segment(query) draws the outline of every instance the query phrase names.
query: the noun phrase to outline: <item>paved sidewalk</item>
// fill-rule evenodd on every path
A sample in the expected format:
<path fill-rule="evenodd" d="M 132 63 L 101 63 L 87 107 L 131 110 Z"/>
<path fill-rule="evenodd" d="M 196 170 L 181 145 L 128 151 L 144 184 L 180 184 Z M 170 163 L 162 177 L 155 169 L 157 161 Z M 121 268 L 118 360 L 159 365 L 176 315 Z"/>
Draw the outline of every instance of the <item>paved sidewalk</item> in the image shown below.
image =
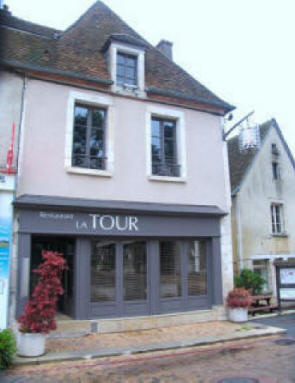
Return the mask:
<path fill-rule="evenodd" d="M 86 359 L 119 355 L 125 355 L 146 352 L 181 348 L 204 345 L 243 339 L 252 337 L 273 335 L 285 333 L 286 330 L 257 323 L 253 321 L 241 324 L 233 323 L 226 321 L 212 321 L 212 322 L 189 324 L 158 329 L 106 334 L 83 334 L 77 337 L 71 338 L 67 337 L 63 338 L 49 338 L 46 342 L 46 354 L 37 358 L 31 358 L 15 357 L 15 365 L 46 363 L 54 361 L 60 361 Z"/>

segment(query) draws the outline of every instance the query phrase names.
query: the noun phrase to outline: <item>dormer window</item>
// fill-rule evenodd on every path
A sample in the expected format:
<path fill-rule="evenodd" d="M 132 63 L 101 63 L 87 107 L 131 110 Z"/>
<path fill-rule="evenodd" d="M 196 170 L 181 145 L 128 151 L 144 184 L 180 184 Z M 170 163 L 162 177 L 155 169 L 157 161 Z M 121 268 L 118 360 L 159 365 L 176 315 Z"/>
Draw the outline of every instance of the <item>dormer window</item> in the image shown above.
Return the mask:
<path fill-rule="evenodd" d="M 117 55 L 116 82 L 118 85 L 136 87 L 137 85 L 137 56 L 132 55 L 119 52 L 118 51 Z"/>
<path fill-rule="evenodd" d="M 102 48 L 102 52 L 105 52 L 108 67 L 113 84 L 111 88 L 113 92 L 136 97 L 146 97 L 145 88 L 145 52 L 147 48 L 147 44 L 143 41 L 132 36 L 124 34 L 112 34 L 108 39 Z"/>

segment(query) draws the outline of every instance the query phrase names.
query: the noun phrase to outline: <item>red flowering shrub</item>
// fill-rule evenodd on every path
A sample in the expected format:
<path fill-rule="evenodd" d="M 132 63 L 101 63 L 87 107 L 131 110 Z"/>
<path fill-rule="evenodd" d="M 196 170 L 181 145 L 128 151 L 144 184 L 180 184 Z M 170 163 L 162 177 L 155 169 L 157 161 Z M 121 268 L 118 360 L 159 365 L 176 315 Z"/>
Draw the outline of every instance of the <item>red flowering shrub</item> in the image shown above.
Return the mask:
<path fill-rule="evenodd" d="M 24 310 L 24 314 L 19 317 L 18 321 L 20 324 L 20 331 L 32 333 L 42 333 L 46 334 L 51 330 L 55 330 L 56 328 L 55 314 L 56 316 L 58 297 L 64 293 L 61 281 L 63 270 L 67 269 L 66 261 L 62 255 L 62 254 L 55 252 L 42 250 L 42 256 L 44 260 L 33 272 L 39 274 L 39 279 L 37 284 L 31 297 L 27 303 Z"/>
<path fill-rule="evenodd" d="M 247 308 L 251 305 L 252 301 L 251 295 L 250 294 L 246 289 L 242 288 L 236 288 L 231 291 L 228 294 L 226 301 L 229 308 Z"/>

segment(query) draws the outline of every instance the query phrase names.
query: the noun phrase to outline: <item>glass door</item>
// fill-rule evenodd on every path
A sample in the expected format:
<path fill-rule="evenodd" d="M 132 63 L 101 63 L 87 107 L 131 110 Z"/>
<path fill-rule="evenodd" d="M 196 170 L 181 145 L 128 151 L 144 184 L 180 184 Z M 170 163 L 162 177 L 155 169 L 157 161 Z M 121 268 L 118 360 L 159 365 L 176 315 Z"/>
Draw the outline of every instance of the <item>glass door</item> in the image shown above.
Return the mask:
<path fill-rule="evenodd" d="M 135 311 L 139 314 L 148 313 L 148 297 L 147 268 L 147 245 L 145 241 L 129 241 L 123 243 L 123 313 L 128 314 L 134 313 Z"/>

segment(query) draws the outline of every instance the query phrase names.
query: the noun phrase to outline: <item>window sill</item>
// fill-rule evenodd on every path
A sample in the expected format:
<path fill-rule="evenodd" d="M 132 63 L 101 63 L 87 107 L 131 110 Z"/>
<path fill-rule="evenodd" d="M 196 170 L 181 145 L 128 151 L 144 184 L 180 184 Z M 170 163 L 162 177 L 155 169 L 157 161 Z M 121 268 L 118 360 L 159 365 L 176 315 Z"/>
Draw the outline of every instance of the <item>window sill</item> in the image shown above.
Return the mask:
<path fill-rule="evenodd" d="M 271 233 L 271 237 L 280 237 L 284 238 L 288 237 L 288 234 L 286 233 Z"/>
<path fill-rule="evenodd" d="M 75 167 L 67 167 L 66 170 L 69 173 L 84 175 L 88 175 L 104 177 L 112 177 L 113 174 L 110 171 L 104 170 L 91 169 Z"/>
<path fill-rule="evenodd" d="M 138 88 L 139 87 L 129 88 L 125 87 L 118 84 L 114 84 L 111 89 L 112 89 L 113 92 L 117 94 L 129 96 L 134 97 L 146 98 L 146 93 L 145 91 Z"/>
<path fill-rule="evenodd" d="M 186 178 L 182 177 L 179 177 L 163 176 L 149 175 L 148 178 L 151 181 L 169 182 L 184 183 L 188 182 L 187 181 Z"/>

